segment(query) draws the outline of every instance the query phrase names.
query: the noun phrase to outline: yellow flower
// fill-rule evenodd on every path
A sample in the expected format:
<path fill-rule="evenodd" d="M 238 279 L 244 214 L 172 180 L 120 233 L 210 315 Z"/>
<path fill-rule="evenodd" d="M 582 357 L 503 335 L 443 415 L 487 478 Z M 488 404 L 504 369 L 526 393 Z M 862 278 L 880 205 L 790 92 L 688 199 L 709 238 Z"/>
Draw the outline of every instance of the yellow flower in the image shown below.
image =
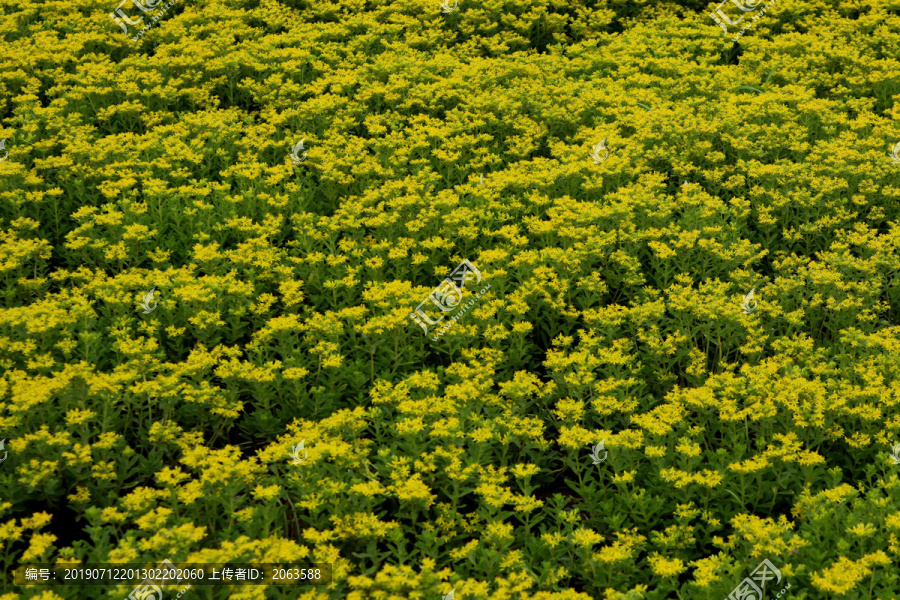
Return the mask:
<path fill-rule="evenodd" d="M 579 400 L 574 400 L 570 398 L 564 398 L 557 402 L 557 407 L 554 411 L 554 413 L 560 420 L 568 422 L 578 421 L 582 418 L 584 411 L 584 402 Z"/>
<path fill-rule="evenodd" d="M 543 501 L 537 499 L 531 496 L 514 496 L 513 500 L 514 508 L 517 513 L 526 514 L 538 509 L 544 505 Z"/>
<path fill-rule="evenodd" d="M 514 476 L 521 479 L 526 479 L 533 476 L 541 470 L 537 465 L 518 463 L 511 470 Z"/>
<path fill-rule="evenodd" d="M 877 531 L 876 527 L 870 523 L 861 523 L 847 529 L 848 532 L 853 534 L 859 537 L 868 537 L 874 535 Z"/>
<path fill-rule="evenodd" d="M 368 481 L 370 482 L 361 483 L 351 486 L 351 491 L 368 497 L 372 497 L 385 494 L 386 489 L 377 481 Z"/>
<path fill-rule="evenodd" d="M 258 499 L 265 501 L 268 501 L 278 497 L 282 488 L 278 485 L 272 485 L 270 486 L 256 486 L 253 491 L 253 496 Z"/>
<path fill-rule="evenodd" d="M 76 408 L 66 413 L 66 423 L 69 425 L 77 425 L 85 422 L 97 414 L 93 411 Z"/>
<path fill-rule="evenodd" d="M 744 475 L 755 473 L 761 471 L 771 464 L 764 458 L 752 458 L 746 460 L 741 463 L 731 463 L 728 468 Z"/>
<path fill-rule="evenodd" d="M 400 500 L 417 501 L 424 501 L 427 507 L 433 503 L 435 497 L 430 491 L 428 487 L 421 479 L 420 474 L 414 474 L 412 477 L 396 485 L 392 485 L 389 487 L 396 495 Z"/>
<path fill-rule="evenodd" d="M 51 521 L 52 517 L 49 513 L 42 512 L 32 514 L 32 517 L 22 519 L 21 522 L 22 527 L 29 529 L 39 529 L 45 526 Z"/>
<path fill-rule="evenodd" d="M 521 550 L 514 550 L 506 553 L 500 564 L 501 568 L 506 569 L 520 569 L 524 567 L 526 562 Z"/>
<path fill-rule="evenodd" d="M 662 446 L 657 446 L 647 445 L 645 448 L 645 453 L 648 457 L 653 458 L 663 458 L 666 454 L 666 448 Z"/>
<path fill-rule="evenodd" d="M 88 445 L 84 445 L 77 443 L 72 447 L 72 452 L 63 452 L 61 456 L 65 459 L 68 465 L 73 466 L 86 465 L 91 463 L 91 447 Z"/>
<path fill-rule="evenodd" d="M 282 371 L 282 375 L 285 379 L 292 380 L 297 380 L 302 378 L 309 374 L 309 370 L 302 368 L 287 368 Z"/>
<path fill-rule="evenodd" d="M 150 509 L 156 503 L 156 499 L 164 493 L 144 486 L 140 486 L 135 489 L 120 501 L 124 508 L 133 514 L 143 513 Z"/>
<path fill-rule="evenodd" d="M 190 475 L 185 472 L 181 469 L 177 467 L 164 467 L 162 470 L 156 473 L 156 479 L 159 484 L 164 485 L 177 485 L 183 481 L 190 478 Z"/>
<path fill-rule="evenodd" d="M 76 492 L 67 496 L 68 499 L 74 504 L 82 504 L 88 502 L 90 499 L 90 495 L 89 491 L 86 487 L 80 486 L 76 486 Z"/>
<path fill-rule="evenodd" d="M 701 451 L 701 447 L 687 439 L 682 439 L 681 443 L 676 446 L 676 451 L 681 454 L 689 458 L 692 458 L 700 455 Z"/>
<path fill-rule="evenodd" d="M 621 562 L 632 559 L 633 554 L 629 548 L 622 546 L 618 543 L 614 543 L 613 545 L 603 548 L 594 558 L 606 564 Z"/>
<path fill-rule="evenodd" d="M 257 510 L 254 508 L 246 508 L 235 512 L 236 519 L 240 522 L 247 523 L 251 523 L 257 515 Z"/>
<path fill-rule="evenodd" d="M 114 432 L 105 432 L 100 435 L 98 441 L 94 443 L 92 447 L 98 449 L 107 449 L 112 447 L 123 437 Z"/>
<path fill-rule="evenodd" d="M 120 523 L 124 522 L 127 518 L 127 514 L 120 512 L 116 507 L 109 507 L 104 509 L 101 514 L 101 519 L 105 522 L 116 523 Z"/>
<path fill-rule="evenodd" d="M 154 422 L 150 428 L 148 437 L 150 441 L 155 443 L 160 442 L 168 442 L 176 440 L 182 432 L 182 429 L 175 423 L 169 422 L 165 424 Z"/>
<path fill-rule="evenodd" d="M 871 570 L 860 563 L 841 556 L 837 561 L 820 573 L 812 573 L 812 584 L 820 590 L 831 593 L 841 595 L 846 593 L 853 589 L 867 576 L 871 574 Z"/>
<path fill-rule="evenodd" d="M 611 545 L 604 547 L 599 554 L 594 555 L 594 559 L 607 564 L 620 562 L 633 559 L 636 552 L 646 538 L 638 534 L 633 529 L 615 533 L 618 540 Z"/>
<path fill-rule="evenodd" d="M 613 483 L 632 483 L 634 480 L 634 476 L 637 471 L 625 471 L 621 474 L 613 474 Z"/>
<path fill-rule="evenodd" d="M 92 477 L 101 481 L 114 480 L 117 478 L 115 470 L 115 464 L 110 461 L 97 461 L 92 466 Z"/>
<path fill-rule="evenodd" d="M 543 533 L 541 537 L 544 542 L 552 548 L 554 548 L 560 544 L 565 540 L 565 536 L 558 532 L 551 532 L 547 533 Z"/>
<path fill-rule="evenodd" d="M 36 533 L 31 537 L 29 546 L 21 557 L 22 562 L 34 561 L 36 559 L 42 559 L 57 539 L 56 535 L 49 534 L 42 534 Z"/>
<path fill-rule="evenodd" d="M 493 437 L 493 433 L 489 427 L 483 427 L 477 429 L 468 435 L 475 441 L 478 442 L 485 442 L 491 440 Z"/>
<path fill-rule="evenodd" d="M 449 554 L 451 559 L 458 562 L 463 560 L 474 552 L 479 545 L 479 539 L 474 539 L 460 547 L 451 550 Z"/>
<path fill-rule="evenodd" d="M 575 546 L 586 547 L 590 547 L 603 541 L 604 537 L 590 529 L 580 528 L 571 534 L 571 541 Z"/>
<path fill-rule="evenodd" d="M 708 588 L 714 583 L 722 580 L 722 577 L 716 574 L 721 569 L 728 564 L 728 558 L 723 554 L 700 559 L 691 563 L 696 568 L 693 574 L 694 581 L 700 588 Z"/>
<path fill-rule="evenodd" d="M 165 507 L 157 507 L 136 520 L 135 523 L 141 530 L 150 532 L 158 530 L 166 524 L 173 511 Z"/>
<path fill-rule="evenodd" d="M 560 446 L 568 450 L 582 449 L 597 437 L 593 432 L 578 426 L 564 426 L 561 427 L 558 442 Z"/>
<path fill-rule="evenodd" d="M 483 539 L 487 542 L 498 547 L 502 547 L 506 544 L 512 542 L 515 538 L 513 534 L 513 525 L 502 522 L 495 522 L 489 523 L 485 529 L 485 534 Z"/>
<path fill-rule="evenodd" d="M 848 484 L 840 484 L 838 487 L 823 491 L 818 496 L 826 499 L 834 503 L 839 503 L 847 499 L 858 497 L 858 491 Z"/>
<path fill-rule="evenodd" d="M 669 577 L 676 577 L 686 570 L 684 562 L 677 558 L 666 558 L 655 552 L 648 557 L 648 561 L 654 574 L 664 578 Z"/>

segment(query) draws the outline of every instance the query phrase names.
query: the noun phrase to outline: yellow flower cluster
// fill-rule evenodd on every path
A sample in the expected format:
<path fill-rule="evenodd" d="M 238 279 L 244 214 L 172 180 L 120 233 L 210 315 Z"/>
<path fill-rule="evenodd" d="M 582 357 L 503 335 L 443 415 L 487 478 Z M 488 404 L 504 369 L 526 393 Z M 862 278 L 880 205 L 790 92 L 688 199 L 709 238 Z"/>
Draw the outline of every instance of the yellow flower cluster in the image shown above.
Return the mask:
<path fill-rule="evenodd" d="M 381 2 L 324 0 L 174 4 L 174 11 L 126 1 L 123 13 L 155 25 L 136 36 L 108 3 L 4 3 L 4 62 L 0 69 L 0 384 L 0 559 L 5 572 L 42 561 L 331 564 L 332 581 L 312 589 L 235 585 L 212 594 L 247 600 L 413 600 L 454 594 L 458 600 L 560 600 L 725 597 L 765 558 L 799 594 L 868 598 L 900 597 L 900 584 L 884 568 L 900 556 L 900 488 L 894 447 L 900 440 L 900 167 L 884 151 L 898 143 L 897 4 L 812 0 L 800 7 L 775 2 L 734 45 L 705 9 L 641 0 L 499 3 Z M 483 288 L 489 290 L 464 315 L 437 309 L 432 294 L 464 259 L 478 267 L 480 280 L 464 285 L 462 306 Z M 452 327 L 436 340 L 409 317 L 423 303 Z M 4 583 L 0 600 L 59 599 L 45 587 Z M 295 163 L 289 154 L 302 139 L 306 158 Z M 89 586 L 65 600 L 96 600 Z"/>

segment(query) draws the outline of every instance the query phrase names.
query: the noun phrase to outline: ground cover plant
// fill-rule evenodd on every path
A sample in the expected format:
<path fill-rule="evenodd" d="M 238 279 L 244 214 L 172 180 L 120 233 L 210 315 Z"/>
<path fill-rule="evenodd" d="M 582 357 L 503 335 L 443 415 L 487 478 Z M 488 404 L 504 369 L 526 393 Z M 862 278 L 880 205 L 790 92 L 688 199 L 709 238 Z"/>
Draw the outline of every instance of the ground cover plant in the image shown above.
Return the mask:
<path fill-rule="evenodd" d="M 900 598 L 900 456 L 900 320 L 900 157 L 900 46 L 900 0 L 776 0 L 753 22 L 749 0 L 723 4 L 638 0 L 500 1 L 202 0 L 134 3 L 1 0 L 0 10 L 0 437 L 0 558 L 4 572 L 0 600 L 126 599 L 134 583 L 99 586 L 22 584 L 12 570 L 43 563 L 318 563 L 331 565 L 331 582 L 321 585 L 164 586 L 166 599 L 439 600 L 629 600 L 761 598 L 734 591 L 765 559 L 779 571 L 763 598 Z M 465 259 L 479 272 L 464 290 L 465 312 L 425 331 L 411 316 Z"/>

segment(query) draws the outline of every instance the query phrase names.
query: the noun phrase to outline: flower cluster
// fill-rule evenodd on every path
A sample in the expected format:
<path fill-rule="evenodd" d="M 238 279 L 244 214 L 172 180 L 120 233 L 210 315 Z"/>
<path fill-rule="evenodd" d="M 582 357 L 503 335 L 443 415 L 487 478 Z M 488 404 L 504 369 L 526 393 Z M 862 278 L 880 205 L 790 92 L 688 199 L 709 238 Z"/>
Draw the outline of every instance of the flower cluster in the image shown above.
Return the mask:
<path fill-rule="evenodd" d="M 439 598 L 453 589 L 460 600 L 531 597 L 542 600 L 725 598 L 764 557 L 777 565 L 793 592 L 811 597 L 900 598 L 900 584 L 885 565 L 900 558 L 900 479 L 889 452 L 900 440 L 900 175 L 883 149 L 900 138 L 897 122 L 896 9 L 881 3 L 818 2 L 771 10 L 736 50 L 702 11 L 653 2 L 465 3 L 444 14 L 438 4 L 309 0 L 180 4 L 140 45 L 132 44 L 98 3 L 5 4 L 0 137 L 16 144 L 0 168 L 0 433 L 7 456 L 0 466 L 0 554 L 4 571 L 39 561 L 331 563 L 334 582 L 312 590 L 250 586 L 203 590 L 211 598 L 335 600 Z M 466 258 L 484 274 L 430 343 L 409 315 Z M 96 600 L 98 587 L 70 591 L 4 584 L 0 600 Z M 286 154 L 299 139 L 309 143 L 301 165 Z M 603 439 L 602 466 L 590 457 Z M 152 310 L 140 309 L 152 289 Z"/>

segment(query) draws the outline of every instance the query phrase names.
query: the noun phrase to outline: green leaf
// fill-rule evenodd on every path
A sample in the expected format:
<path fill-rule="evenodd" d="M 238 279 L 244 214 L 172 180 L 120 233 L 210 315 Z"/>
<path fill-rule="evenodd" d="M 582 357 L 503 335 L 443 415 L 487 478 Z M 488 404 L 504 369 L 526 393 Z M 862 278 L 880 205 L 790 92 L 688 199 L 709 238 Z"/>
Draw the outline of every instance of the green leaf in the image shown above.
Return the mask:
<path fill-rule="evenodd" d="M 783 59 L 778 61 L 775 66 L 769 73 L 763 85 L 764 89 L 767 86 L 772 76 L 777 69 L 780 65 Z"/>

